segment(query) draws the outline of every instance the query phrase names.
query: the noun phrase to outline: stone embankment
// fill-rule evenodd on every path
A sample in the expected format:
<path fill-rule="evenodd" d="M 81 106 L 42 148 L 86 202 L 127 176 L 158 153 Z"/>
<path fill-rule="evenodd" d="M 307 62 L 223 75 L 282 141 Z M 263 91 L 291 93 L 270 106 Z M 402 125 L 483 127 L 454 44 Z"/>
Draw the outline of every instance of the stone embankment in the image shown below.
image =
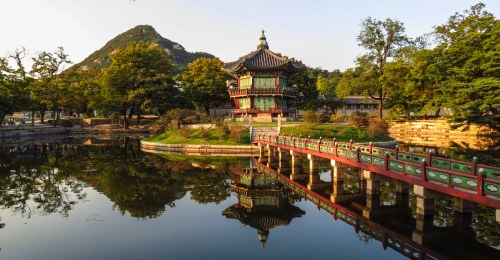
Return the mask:
<path fill-rule="evenodd" d="M 9 144 L 22 142 L 31 140 L 42 139 L 50 139 L 54 137 L 59 137 L 63 135 L 78 134 L 83 134 L 84 132 L 81 128 L 77 127 L 73 128 L 61 127 L 57 127 L 42 125 L 29 126 L 28 124 L 23 126 L 8 126 L 0 128 L 0 144 Z"/>
<path fill-rule="evenodd" d="M 154 142 L 150 142 L 142 140 L 141 143 L 141 149 L 146 152 L 165 154 L 176 154 L 196 156 L 253 156 L 259 154 L 259 147 L 252 145 L 218 145 L 202 144 L 198 145 L 192 144 L 166 144 Z"/>

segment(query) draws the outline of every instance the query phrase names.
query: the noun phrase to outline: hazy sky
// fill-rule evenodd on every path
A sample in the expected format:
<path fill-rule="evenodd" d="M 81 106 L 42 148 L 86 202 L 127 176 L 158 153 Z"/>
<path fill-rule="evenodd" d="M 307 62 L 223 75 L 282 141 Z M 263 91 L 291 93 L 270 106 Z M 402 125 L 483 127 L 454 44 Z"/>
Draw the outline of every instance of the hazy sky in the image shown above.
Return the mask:
<path fill-rule="evenodd" d="M 271 50 L 301 60 L 307 65 L 329 70 L 338 69 L 343 70 L 354 65 L 354 60 L 363 50 L 357 46 L 356 37 L 360 30 L 361 21 L 369 16 L 379 19 L 392 18 L 403 22 L 408 36 L 415 37 L 432 31 L 433 26 L 445 23 L 449 17 L 456 12 L 461 12 L 478 2 L 469 0 L 419 0 L 415 1 L 397 0 L 323 0 L 150 0 L 0 0 L 0 57 L 23 46 L 32 54 L 42 51 L 54 51 L 58 46 L 62 46 L 73 62 L 79 62 L 117 35 L 137 25 L 144 24 L 152 25 L 163 37 L 179 43 L 189 51 L 201 51 L 211 53 L 226 62 L 232 61 L 256 48 L 261 29 L 265 29 L 268 42 Z M 498 18 L 500 14 L 500 0 L 482 0 L 486 5 L 486 10 L 492 13 Z"/>

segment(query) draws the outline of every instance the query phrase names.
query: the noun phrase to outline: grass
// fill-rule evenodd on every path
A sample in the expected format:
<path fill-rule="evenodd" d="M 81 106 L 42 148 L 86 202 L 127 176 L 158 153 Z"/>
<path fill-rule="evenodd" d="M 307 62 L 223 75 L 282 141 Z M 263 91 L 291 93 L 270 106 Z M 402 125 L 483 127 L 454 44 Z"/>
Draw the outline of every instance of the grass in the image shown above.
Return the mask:
<path fill-rule="evenodd" d="M 171 144 L 201 144 L 224 145 L 250 145 L 249 129 L 243 129 L 242 132 L 240 141 L 237 141 L 231 138 L 228 133 L 219 138 L 218 130 L 213 128 L 210 129 L 190 129 L 188 134 L 181 132 L 186 130 L 169 130 L 162 134 L 152 137 L 143 139 L 146 141 L 157 142 Z"/>
<path fill-rule="evenodd" d="M 320 136 L 324 139 L 331 139 L 336 138 L 337 141 L 343 142 L 347 142 L 351 140 L 351 139 L 355 142 L 378 142 L 389 141 L 394 140 L 386 135 L 373 136 L 369 136 L 368 132 L 366 128 L 357 128 L 353 126 L 330 124 L 309 124 L 299 127 L 281 127 L 281 134 L 306 137 L 310 136 L 311 138 L 318 139 Z"/>

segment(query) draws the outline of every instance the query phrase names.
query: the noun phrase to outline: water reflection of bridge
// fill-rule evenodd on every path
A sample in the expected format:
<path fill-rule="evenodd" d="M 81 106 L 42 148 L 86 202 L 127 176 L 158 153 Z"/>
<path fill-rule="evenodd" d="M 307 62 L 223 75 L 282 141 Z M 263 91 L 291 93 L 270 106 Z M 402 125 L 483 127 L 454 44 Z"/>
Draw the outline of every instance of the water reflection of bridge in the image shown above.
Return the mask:
<path fill-rule="evenodd" d="M 496 208 L 497 222 L 499 215 L 499 195 L 493 191 L 483 189 L 487 184 L 499 188 L 498 168 L 474 163 L 467 163 L 427 156 L 373 147 L 339 143 L 335 145 L 317 140 L 260 137 L 256 142 L 261 148 L 260 156 L 256 163 L 261 171 L 271 174 L 274 178 L 304 198 L 316 204 L 330 213 L 337 219 L 341 219 L 374 238 L 380 240 L 384 247 L 390 247 L 406 256 L 413 258 L 453 258 L 494 259 L 500 257 L 498 250 L 477 242 L 473 231 L 470 226 L 474 205 L 473 201 Z M 443 198 L 450 198 L 454 201 L 452 227 L 439 227 L 435 225 L 435 202 Z M 392 183 L 390 192 L 393 196 L 391 204 L 381 203 L 381 196 L 383 192 L 387 193 L 387 183 Z M 447 183 L 441 183 L 431 176 L 432 173 L 447 177 Z M 476 182 L 472 189 L 452 179 L 459 178 L 466 182 Z M 330 176 L 325 177 L 319 170 L 320 166 L 328 166 Z M 431 163 L 423 162 L 414 162 L 423 159 L 429 159 Z M 449 168 L 443 169 L 445 163 L 450 163 Z M 499 231 L 489 230 L 494 233 Z"/>

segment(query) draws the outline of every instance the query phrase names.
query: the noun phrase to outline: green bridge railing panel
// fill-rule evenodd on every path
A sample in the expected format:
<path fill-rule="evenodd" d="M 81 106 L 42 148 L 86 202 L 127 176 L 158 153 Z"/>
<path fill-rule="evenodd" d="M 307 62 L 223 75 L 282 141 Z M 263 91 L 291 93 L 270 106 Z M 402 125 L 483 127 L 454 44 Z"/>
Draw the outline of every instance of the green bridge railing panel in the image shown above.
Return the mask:
<path fill-rule="evenodd" d="M 425 159 L 426 161 L 427 157 L 425 156 L 417 155 L 409 153 L 403 152 L 399 152 L 398 155 L 398 159 L 411 162 L 415 162 L 419 163 L 423 161 Z"/>
<path fill-rule="evenodd" d="M 422 172 L 420 167 L 412 165 L 406 164 L 404 166 L 404 172 L 410 174 L 418 176 L 421 176 Z"/>
<path fill-rule="evenodd" d="M 495 180 L 500 180 L 500 171 L 498 170 L 493 169 L 480 166 L 477 166 L 476 169 L 476 173 L 483 174 L 488 178 L 497 179 Z"/>
<path fill-rule="evenodd" d="M 450 179 L 450 175 L 447 173 L 435 170 L 426 170 L 426 174 L 427 178 L 432 180 L 444 183 L 449 183 Z"/>
<path fill-rule="evenodd" d="M 360 159 L 362 162 L 366 162 L 371 163 L 372 161 L 372 156 L 364 154 L 360 154 Z"/>
<path fill-rule="evenodd" d="M 390 159 L 388 161 L 389 166 L 388 164 L 389 169 L 400 171 L 403 171 L 404 169 L 404 164 Z"/>
<path fill-rule="evenodd" d="M 469 189 L 474 189 L 474 191 L 477 187 L 477 180 L 474 178 L 467 177 L 454 175 L 451 175 L 451 183 L 452 185 L 461 187 Z"/>
<path fill-rule="evenodd" d="M 372 162 L 374 165 L 383 166 L 384 166 L 384 159 L 379 158 L 375 157 L 372 158 Z"/>
<path fill-rule="evenodd" d="M 484 191 L 486 194 L 490 194 L 496 196 L 500 196 L 500 184 L 495 183 L 487 181 L 485 181 L 484 184 Z"/>

